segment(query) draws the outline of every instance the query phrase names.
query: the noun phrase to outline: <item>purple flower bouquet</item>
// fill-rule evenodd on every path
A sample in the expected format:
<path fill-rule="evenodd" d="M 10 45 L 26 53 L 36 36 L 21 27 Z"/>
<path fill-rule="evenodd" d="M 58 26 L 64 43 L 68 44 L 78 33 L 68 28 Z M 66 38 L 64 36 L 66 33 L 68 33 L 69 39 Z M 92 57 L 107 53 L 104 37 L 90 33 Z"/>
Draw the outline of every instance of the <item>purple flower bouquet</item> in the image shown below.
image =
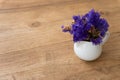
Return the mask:
<path fill-rule="evenodd" d="M 64 32 L 68 32 L 73 35 L 74 46 L 74 50 L 78 57 L 82 58 L 81 59 L 89 61 L 94 60 L 100 56 L 102 50 L 101 45 L 107 41 L 109 34 L 108 29 L 109 25 L 107 21 L 105 20 L 107 19 L 101 18 L 101 16 L 99 12 L 95 12 L 95 10 L 93 9 L 87 13 L 86 14 L 82 16 L 78 15 L 79 16 L 73 16 L 74 23 L 73 21 L 72 24 L 68 27 L 62 26 L 62 31 Z M 92 55 L 84 58 L 84 56 L 89 54 L 90 52 L 91 54 Z M 91 56 L 94 55 L 95 55 L 95 57 Z M 81 48 L 85 47 L 84 48 L 84 49 Z"/>

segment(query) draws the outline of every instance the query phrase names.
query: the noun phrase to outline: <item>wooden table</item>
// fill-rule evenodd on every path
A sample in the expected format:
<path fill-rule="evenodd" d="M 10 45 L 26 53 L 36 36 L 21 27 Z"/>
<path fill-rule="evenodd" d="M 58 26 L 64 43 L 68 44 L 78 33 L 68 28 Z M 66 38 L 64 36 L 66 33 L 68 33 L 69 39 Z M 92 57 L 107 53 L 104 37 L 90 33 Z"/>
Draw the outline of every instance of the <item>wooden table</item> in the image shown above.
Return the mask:
<path fill-rule="evenodd" d="M 120 0 L 65 0 L 0 0 L 0 80 L 120 80 Z M 81 60 L 74 54 L 73 47 L 72 36 L 67 33 L 62 33 L 60 26 L 64 24 L 67 25 L 71 23 L 72 19 L 71 20 L 72 15 L 76 15 L 81 14 L 81 15 L 87 12 L 93 8 L 101 13 L 103 17 L 105 17 L 108 21 L 110 25 L 109 32 L 110 30 L 111 35 L 110 39 L 108 41 L 103 47 L 103 54 L 100 58 L 93 62 L 86 62 Z"/>

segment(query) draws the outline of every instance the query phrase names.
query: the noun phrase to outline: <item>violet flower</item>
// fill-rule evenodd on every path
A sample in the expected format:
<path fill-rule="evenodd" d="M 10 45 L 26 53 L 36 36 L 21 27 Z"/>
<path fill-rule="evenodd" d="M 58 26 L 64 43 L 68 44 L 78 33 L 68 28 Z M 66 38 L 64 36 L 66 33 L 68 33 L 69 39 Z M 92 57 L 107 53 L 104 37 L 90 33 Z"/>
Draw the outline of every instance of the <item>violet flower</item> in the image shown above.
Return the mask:
<path fill-rule="evenodd" d="M 73 16 L 73 18 L 74 22 L 72 23 L 70 27 L 66 27 L 62 26 L 63 32 L 70 32 L 73 36 L 73 40 L 74 42 L 83 41 L 87 41 L 91 42 L 96 45 L 101 43 L 103 38 L 105 35 L 107 31 L 109 26 L 107 21 L 103 18 L 101 18 L 99 13 L 94 11 L 94 9 L 92 9 L 92 10 L 88 12 L 88 13 L 81 17 L 79 15 L 77 16 Z"/>

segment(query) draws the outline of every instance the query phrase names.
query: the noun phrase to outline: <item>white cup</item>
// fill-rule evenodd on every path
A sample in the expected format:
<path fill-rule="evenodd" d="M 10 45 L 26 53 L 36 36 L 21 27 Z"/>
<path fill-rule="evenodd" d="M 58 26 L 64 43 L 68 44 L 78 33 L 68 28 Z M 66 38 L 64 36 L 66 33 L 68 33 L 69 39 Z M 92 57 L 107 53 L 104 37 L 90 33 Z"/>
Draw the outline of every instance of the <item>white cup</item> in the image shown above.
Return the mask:
<path fill-rule="evenodd" d="M 77 56 L 81 59 L 87 61 L 92 61 L 96 59 L 101 55 L 102 51 L 102 45 L 105 44 L 105 43 L 108 39 L 110 35 L 109 31 L 108 33 L 107 31 L 106 34 L 102 41 L 102 43 L 98 45 L 95 45 L 91 42 L 84 41 L 76 42 L 74 44 L 74 51 Z"/>

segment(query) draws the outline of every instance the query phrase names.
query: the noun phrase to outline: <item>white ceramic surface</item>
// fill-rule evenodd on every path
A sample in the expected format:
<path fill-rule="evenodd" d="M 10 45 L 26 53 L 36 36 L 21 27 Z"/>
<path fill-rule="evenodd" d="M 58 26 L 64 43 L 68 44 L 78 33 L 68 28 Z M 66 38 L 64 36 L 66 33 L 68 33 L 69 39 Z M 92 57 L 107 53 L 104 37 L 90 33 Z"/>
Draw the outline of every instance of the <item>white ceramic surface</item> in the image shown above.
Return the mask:
<path fill-rule="evenodd" d="M 76 55 L 81 59 L 87 61 L 92 61 L 98 58 L 101 54 L 102 50 L 102 46 L 108 39 L 110 35 L 109 31 L 108 33 L 107 31 L 106 34 L 104 38 L 103 37 L 103 42 L 99 45 L 94 45 L 92 42 L 82 41 L 74 43 L 74 50 Z"/>

